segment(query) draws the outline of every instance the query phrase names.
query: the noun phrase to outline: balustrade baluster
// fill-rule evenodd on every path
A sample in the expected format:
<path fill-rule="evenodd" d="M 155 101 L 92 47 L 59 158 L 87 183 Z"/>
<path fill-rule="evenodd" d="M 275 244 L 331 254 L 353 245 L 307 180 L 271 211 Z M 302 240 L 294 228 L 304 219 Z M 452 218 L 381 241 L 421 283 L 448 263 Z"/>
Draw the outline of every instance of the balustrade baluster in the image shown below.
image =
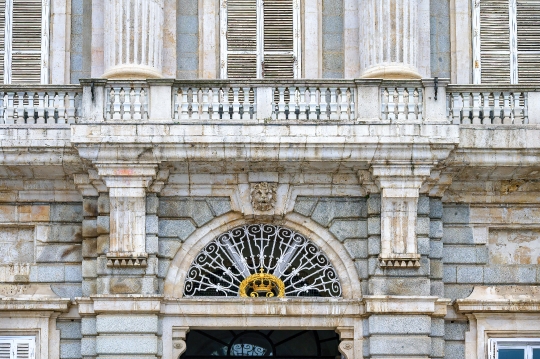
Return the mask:
<path fill-rule="evenodd" d="M 491 112 L 492 94 L 489 92 L 484 92 L 482 98 L 482 103 L 483 107 L 482 108 L 482 116 L 483 114 L 482 120 L 482 124 L 491 124 Z"/>
<path fill-rule="evenodd" d="M 69 103 L 69 98 L 75 95 L 68 93 L 70 92 L 63 93 L 65 92 L 59 92 L 55 97 L 52 106 L 53 116 L 56 112 L 57 114 L 57 123 L 59 123 L 63 124 L 68 123 L 68 119 L 66 117 L 66 109 L 65 102 Z M 67 101 L 65 100 L 66 96 L 69 97 Z"/>
<path fill-rule="evenodd" d="M 513 120 L 511 110 L 511 97 L 510 99 L 511 94 L 508 92 L 503 92 L 504 102 L 502 123 L 505 124 L 512 124 Z"/>
<path fill-rule="evenodd" d="M 477 92 L 473 92 L 472 95 L 473 102 L 472 109 L 472 124 L 481 124 L 480 115 L 480 108 L 481 110 L 480 103 L 480 99 L 481 93 Z"/>
<path fill-rule="evenodd" d="M 307 88 L 305 87 L 300 87 L 297 89 L 298 95 L 298 100 L 297 104 L 299 111 L 298 118 L 301 120 L 307 120 L 306 107 L 306 94 Z"/>
<path fill-rule="evenodd" d="M 514 124 L 523 124 L 523 119 L 522 108 L 520 102 L 521 96 L 521 92 L 514 92 L 513 95 L 514 101 L 513 112 L 514 120 Z"/>
<path fill-rule="evenodd" d="M 337 107 L 338 109 L 337 96 L 337 88 L 333 87 L 327 89 L 330 95 L 330 102 L 329 109 L 330 113 L 328 114 L 328 118 L 331 120 L 337 120 L 339 119 L 338 114 Z"/>
<path fill-rule="evenodd" d="M 502 114 L 501 100 L 501 96 L 502 96 L 501 92 L 495 92 L 493 93 L 494 97 L 493 118 L 492 124 L 502 124 L 502 117 L 501 112 Z"/>
<path fill-rule="evenodd" d="M 220 112 L 221 94 L 221 90 L 218 88 L 212 88 L 212 114 L 211 116 L 212 120 L 216 120 L 220 119 L 220 115 L 219 110 Z"/>
<path fill-rule="evenodd" d="M 4 121 L 5 124 L 13 124 L 14 122 L 15 108 L 14 100 L 15 96 L 15 93 L 6 93 L 7 99 L 7 104 Z"/>

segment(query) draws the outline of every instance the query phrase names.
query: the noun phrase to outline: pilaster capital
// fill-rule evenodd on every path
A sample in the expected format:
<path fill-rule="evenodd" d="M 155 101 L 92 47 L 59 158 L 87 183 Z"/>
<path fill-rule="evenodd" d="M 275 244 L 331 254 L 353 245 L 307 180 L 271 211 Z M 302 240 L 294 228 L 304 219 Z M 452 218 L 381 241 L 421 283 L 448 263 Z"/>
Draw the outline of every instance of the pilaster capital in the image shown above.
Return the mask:
<path fill-rule="evenodd" d="M 124 163 L 114 163 L 112 164 L 96 164 L 95 166 L 98 174 L 103 180 L 106 186 L 110 189 L 121 189 L 123 188 L 132 190 L 135 189 L 147 189 L 158 174 L 157 163 L 144 164 Z M 129 196 L 130 191 L 114 191 L 116 192 L 111 191 L 111 196 L 118 192 L 120 193 L 124 193 Z"/>

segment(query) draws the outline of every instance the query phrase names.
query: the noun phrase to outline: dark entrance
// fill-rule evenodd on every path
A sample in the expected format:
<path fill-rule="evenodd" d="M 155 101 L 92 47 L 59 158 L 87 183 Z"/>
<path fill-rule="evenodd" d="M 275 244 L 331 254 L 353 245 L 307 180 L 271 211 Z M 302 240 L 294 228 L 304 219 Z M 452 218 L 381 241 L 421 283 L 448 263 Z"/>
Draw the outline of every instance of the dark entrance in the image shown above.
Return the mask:
<path fill-rule="evenodd" d="M 180 359 L 208 359 L 218 357 L 240 358 L 250 356 L 256 356 L 262 358 L 287 359 L 304 359 L 319 358 L 332 359 L 341 358 L 338 348 L 339 342 L 339 336 L 333 331 L 327 331 L 305 330 L 301 331 L 263 330 L 253 331 L 233 330 L 225 331 L 191 330 L 188 334 L 186 339 L 187 349 Z"/>

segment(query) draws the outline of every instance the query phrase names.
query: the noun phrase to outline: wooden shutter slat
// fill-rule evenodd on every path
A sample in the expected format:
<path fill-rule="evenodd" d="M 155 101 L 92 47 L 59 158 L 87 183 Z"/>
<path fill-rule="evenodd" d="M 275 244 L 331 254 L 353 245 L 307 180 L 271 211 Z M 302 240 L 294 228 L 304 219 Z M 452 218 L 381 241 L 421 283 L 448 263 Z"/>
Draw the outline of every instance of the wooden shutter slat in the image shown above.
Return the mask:
<path fill-rule="evenodd" d="M 13 343 L 9 340 L 0 340 L 0 359 L 10 359 L 11 357 L 11 343 Z"/>
<path fill-rule="evenodd" d="M 21 83 L 34 83 L 39 84 L 41 81 L 41 53 L 35 54 L 12 54 L 12 83 L 16 84 Z"/>
<path fill-rule="evenodd" d="M 227 59 L 228 63 L 228 78 L 257 78 L 257 54 L 229 54 Z"/>
<path fill-rule="evenodd" d="M 495 82 L 502 83 L 510 83 L 510 37 L 509 14 L 509 0 L 482 0 L 480 3 L 480 45 L 481 67 L 481 79 L 482 83 L 491 83 Z"/>
<path fill-rule="evenodd" d="M 265 78 L 294 78 L 294 73 L 295 59 L 294 54 L 294 39 L 293 0 L 265 0 L 264 3 L 264 59 L 263 74 Z"/>
<path fill-rule="evenodd" d="M 519 83 L 529 83 L 540 84 L 540 0 L 517 0 L 517 47 L 518 53 L 517 57 L 518 67 L 518 79 Z"/>
<path fill-rule="evenodd" d="M 226 32 L 227 48 L 227 78 L 257 78 L 257 72 L 257 0 L 227 0 L 227 28 Z"/>

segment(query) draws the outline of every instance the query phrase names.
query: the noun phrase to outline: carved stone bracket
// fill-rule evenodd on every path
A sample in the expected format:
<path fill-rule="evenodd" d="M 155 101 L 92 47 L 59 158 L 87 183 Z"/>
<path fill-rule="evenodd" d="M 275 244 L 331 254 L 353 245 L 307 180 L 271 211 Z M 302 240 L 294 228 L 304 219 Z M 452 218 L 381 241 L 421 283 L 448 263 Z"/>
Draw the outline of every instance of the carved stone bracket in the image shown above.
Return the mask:
<path fill-rule="evenodd" d="M 417 209 L 420 188 L 425 180 L 430 174 L 433 164 L 403 163 L 396 164 L 377 164 L 372 166 L 372 173 L 381 191 L 381 252 L 379 258 L 380 267 L 388 267 L 407 268 L 420 266 L 420 256 L 417 252 L 417 239 L 416 235 Z"/>
<path fill-rule="evenodd" d="M 335 330 L 339 335 L 340 339 L 340 343 L 338 347 L 339 352 L 343 355 L 345 359 L 354 359 L 354 329 L 351 327 L 339 327 Z"/>
<path fill-rule="evenodd" d="M 177 359 L 185 352 L 186 348 L 186 341 L 185 343 L 186 336 L 189 331 L 189 327 L 172 327 L 172 341 L 173 345 L 172 352 L 173 353 L 172 358 Z"/>
<path fill-rule="evenodd" d="M 110 207 L 110 250 L 107 256 L 109 266 L 145 266 L 147 262 L 147 256 L 145 245 L 146 232 L 145 228 L 146 218 L 146 195 L 147 189 L 156 176 L 157 165 L 153 164 L 96 164 L 99 174 L 109 189 Z"/>

